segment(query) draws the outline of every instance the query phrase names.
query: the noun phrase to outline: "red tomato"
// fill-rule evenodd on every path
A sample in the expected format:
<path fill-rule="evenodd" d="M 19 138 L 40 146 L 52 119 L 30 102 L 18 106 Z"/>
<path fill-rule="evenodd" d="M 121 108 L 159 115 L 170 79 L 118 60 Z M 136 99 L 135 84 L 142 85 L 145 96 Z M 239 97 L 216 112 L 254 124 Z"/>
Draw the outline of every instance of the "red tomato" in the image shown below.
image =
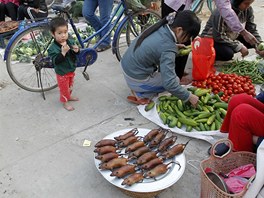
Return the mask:
<path fill-rule="evenodd" d="M 230 84 L 233 84 L 234 82 L 235 81 L 231 78 L 228 80 Z"/>
<path fill-rule="evenodd" d="M 227 84 L 226 87 L 231 88 L 232 88 L 233 85 L 231 84 Z"/>
<path fill-rule="evenodd" d="M 248 87 L 252 90 L 253 88 L 255 90 L 254 84 L 253 86 L 251 83 Z"/>
<path fill-rule="evenodd" d="M 233 89 L 238 89 L 238 88 L 237 84 L 233 84 L 232 88 L 233 86 Z"/>
<path fill-rule="evenodd" d="M 217 81 L 218 80 L 221 80 L 221 76 L 217 75 L 219 76 L 216 76 Z"/>
<path fill-rule="evenodd" d="M 209 78 L 212 78 L 214 75 L 215 77 L 215 75 L 211 73 L 209 76 Z"/>
<path fill-rule="evenodd" d="M 238 84 L 240 84 L 242 82 L 238 79 L 237 79 L 234 81 Z"/>
<path fill-rule="evenodd" d="M 219 90 L 219 86 L 216 84 L 214 84 L 213 87 L 214 90 Z"/>
<path fill-rule="evenodd" d="M 228 95 L 232 95 L 233 93 L 233 91 L 232 90 L 228 90 Z"/>
<path fill-rule="evenodd" d="M 239 94 L 240 93 L 244 93 L 244 91 L 240 86 L 238 89 Z"/>
<path fill-rule="evenodd" d="M 228 76 L 226 75 L 222 76 L 223 81 L 224 80 L 227 80 Z"/>

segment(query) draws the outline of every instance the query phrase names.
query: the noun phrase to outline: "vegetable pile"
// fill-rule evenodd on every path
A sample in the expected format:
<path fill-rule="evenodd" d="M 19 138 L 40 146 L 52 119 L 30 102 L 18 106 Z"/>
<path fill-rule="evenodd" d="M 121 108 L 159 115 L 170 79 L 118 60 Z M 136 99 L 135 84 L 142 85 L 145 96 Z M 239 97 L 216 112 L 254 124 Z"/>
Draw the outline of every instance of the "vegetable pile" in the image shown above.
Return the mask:
<path fill-rule="evenodd" d="M 20 42 L 15 48 L 12 54 L 11 55 L 11 60 L 13 61 L 17 61 L 25 63 L 30 63 L 33 56 L 38 54 L 37 47 L 32 40 L 27 41 L 29 42 L 23 43 L 25 42 Z M 45 45 L 46 44 L 38 40 L 38 45 L 39 45 L 40 49 L 44 50 Z M 46 54 L 44 55 L 47 55 L 47 51 Z"/>
<path fill-rule="evenodd" d="M 83 40 L 87 38 L 96 32 L 95 31 L 92 27 L 93 26 L 88 25 L 85 29 L 77 28 L 77 30 L 81 38 L 82 40 L 83 38 Z M 79 43 L 76 35 L 72 30 L 70 33 L 69 31 L 69 35 L 73 40 L 74 38 L 75 43 Z M 96 40 L 96 36 L 95 38 L 94 36 L 90 42 L 91 44 L 95 44 Z"/>
<path fill-rule="evenodd" d="M 199 97 L 199 103 L 197 108 L 192 107 L 189 103 L 185 103 L 181 100 L 174 96 L 163 96 L 159 97 L 156 105 L 156 109 L 163 124 L 167 125 L 171 128 L 177 127 L 182 129 L 183 123 L 186 127 L 186 131 L 190 132 L 194 129 L 198 131 L 207 131 L 216 130 L 220 129 L 223 118 L 225 117 L 228 104 L 224 102 L 220 99 L 220 95 L 216 94 L 210 94 L 212 89 L 203 89 L 192 87 L 187 89 Z M 144 107 L 147 112 L 154 107 L 156 103 L 152 102 Z"/>
<path fill-rule="evenodd" d="M 218 75 L 212 74 L 210 74 L 208 78 L 206 80 L 202 81 L 193 81 L 192 85 L 201 88 L 211 88 L 213 93 L 216 94 L 221 93 L 221 100 L 227 103 L 229 99 L 232 95 L 242 93 L 246 93 L 250 95 L 255 96 L 256 95 L 254 86 L 252 83 L 252 81 L 249 76 L 239 76 L 236 74 L 229 74 L 219 73 Z"/>
<path fill-rule="evenodd" d="M 251 61 L 241 60 L 243 61 L 234 61 L 231 63 L 227 65 L 223 65 L 222 70 L 223 73 L 235 73 L 241 76 L 245 76 L 245 75 L 249 76 L 254 84 L 263 84 L 264 82 L 264 72 L 263 74 L 260 70 L 260 67 L 262 67 L 261 60 L 260 58 L 259 60 Z"/>

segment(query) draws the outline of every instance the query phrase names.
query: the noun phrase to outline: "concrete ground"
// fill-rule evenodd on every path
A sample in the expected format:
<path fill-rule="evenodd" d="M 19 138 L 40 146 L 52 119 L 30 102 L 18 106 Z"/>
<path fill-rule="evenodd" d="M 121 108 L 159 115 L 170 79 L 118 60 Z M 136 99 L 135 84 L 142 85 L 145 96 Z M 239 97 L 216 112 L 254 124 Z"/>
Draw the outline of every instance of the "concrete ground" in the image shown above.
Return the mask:
<path fill-rule="evenodd" d="M 152 129 L 159 127 L 140 115 L 135 105 L 127 102 L 126 98 L 129 92 L 122 75 L 120 64 L 110 50 L 109 50 L 100 54 L 95 64 L 88 68 L 91 80 L 87 81 L 82 77 L 81 70 L 77 70 L 74 94 L 79 97 L 80 101 L 74 104 L 76 110 L 72 112 L 66 112 L 58 101 L 58 89 L 46 92 L 46 100 L 43 100 L 40 94 L 26 91 L 21 89 L 12 82 L 6 71 L 5 64 L 1 59 L 0 63 L 0 160 L 0 197 L 7 198 L 95 198 L 103 197 L 112 198 L 128 197 L 117 188 L 104 179 L 97 170 L 94 163 L 94 144 L 108 134 L 122 129 L 135 127 Z M 184 151 L 188 162 L 185 172 L 178 182 L 158 195 L 161 198 L 197 198 L 200 194 L 200 176 L 199 165 L 200 161 L 208 157 L 207 152 L 209 144 L 201 140 L 192 140 Z M 264 0 L 257 0 L 254 5 L 259 32 L 264 38 L 263 13 Z M 90 140 L 92 143 L 90 147 L 83 147 L 83 140 Z M 190 138 L 179 136 L 177 142 L 181 143 L 185 142 Z M 200 18 L 208 18 L 203 13 Z M 134 118 L 126 122 L 125 118 Z"/>

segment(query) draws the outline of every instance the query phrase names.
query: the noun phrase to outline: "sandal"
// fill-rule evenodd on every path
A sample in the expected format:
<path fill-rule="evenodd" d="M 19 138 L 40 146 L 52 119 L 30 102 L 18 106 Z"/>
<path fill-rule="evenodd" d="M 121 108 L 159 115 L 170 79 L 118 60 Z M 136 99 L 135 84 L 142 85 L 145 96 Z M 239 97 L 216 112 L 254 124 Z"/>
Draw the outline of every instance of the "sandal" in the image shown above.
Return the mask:
<path fill-rule="evenodd" d="M 129 102 L 139 105 L 143 105 L 148 104 L 152 101 L 151 100 L 147 98 L 138 98 L 134 96 L 128 96 L 127 99 Z"/>
<path fill-rule="evenodd" d="M 98 52 L 102 52 L 106 50 L 111 48 L 111 45 L 101 45 L 97 47 L 96 50 Z"/>

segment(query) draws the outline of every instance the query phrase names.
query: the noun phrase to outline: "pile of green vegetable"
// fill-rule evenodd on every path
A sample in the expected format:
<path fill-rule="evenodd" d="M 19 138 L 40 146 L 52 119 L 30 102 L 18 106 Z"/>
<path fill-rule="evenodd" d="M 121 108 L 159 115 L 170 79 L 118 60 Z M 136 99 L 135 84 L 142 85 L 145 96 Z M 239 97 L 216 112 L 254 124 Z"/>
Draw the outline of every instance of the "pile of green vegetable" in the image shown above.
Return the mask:
<path fill-rule="evenodd" d="M 87 25 L 85 29 L 83 29 L 77 28 L 77 30 L 82 40 L 83 40 L 87 38 L 96 32 L 95 31 L 92 27 L 93 26 Z M 79 43 L 76 35 L 74 32 L 69 32 L 69 34 L 70 38 L 74 39 L 76 43 Z M 92 44 L 94 44 L 96 41 L 96 37 L 93 37 L 91 41 L 89 42 Z"/>
<path fill-rule="evenodd" d="M 250 76 L 251 79 L 254 84 L 263 84 L 264 82 L 264 74 L 261 69 L 263 67 L 264 67 L 262 64 L 263 64 L 263 59 L 258 59 L 254 61 L 241 60 L 237 60 L 225 65 L 223 65 L 221 69 L 223 73 L 227 73 L 232 74 L 230 73 L 235 73 L 241 76 Z"/>
<path fill-rule="evenodd" d="M 193 87 L 187 89 L 192 92 L 199 97 L 199 103 L 197 108 L 192 107 L 190 103 L 185 103 L 181 100 L 174 96 L 162 96 L 158 98 L 158 102 L 156 104 L 153 101 L 149 104 L 145 106 L 145 111 L 149 111 L 151 109 L 156 105 L 156 109 L 163 124 L 167 125 L 171 128 L 177 127 L 182 128 L 183 124 L 186 125 L 186 131 L 189 132 L 194 129 L 198 131 L 207 131 L 216 130 L 220 129 L 224 116 L 225 117 L 228 104 L 222 101 L 220 98 L 221 93 L 213 95 L 210 94 L 211 90 L 209 89 L 203 89 Z"/>
<path fill-rule="evenodd" d="M 34 56 L 38 54 L 37 47 L 32 40 L 27 41 L 29 42 L 22 42 L 18 43 L 14 49 L 14 50 L 11 55 L 11 60 L 13 61 L 17 61 L 25 63 L 27 63 L 31 62 L 32 58 L 32 56 Z M 41 48 L 43 52 L 46 45 L 44 42 L 40 41 L 38 41 L 38 46 L 39 44 L 40 50 Z M 46 54 L 44 55 L 47 55 L 47 51 Z"/>

